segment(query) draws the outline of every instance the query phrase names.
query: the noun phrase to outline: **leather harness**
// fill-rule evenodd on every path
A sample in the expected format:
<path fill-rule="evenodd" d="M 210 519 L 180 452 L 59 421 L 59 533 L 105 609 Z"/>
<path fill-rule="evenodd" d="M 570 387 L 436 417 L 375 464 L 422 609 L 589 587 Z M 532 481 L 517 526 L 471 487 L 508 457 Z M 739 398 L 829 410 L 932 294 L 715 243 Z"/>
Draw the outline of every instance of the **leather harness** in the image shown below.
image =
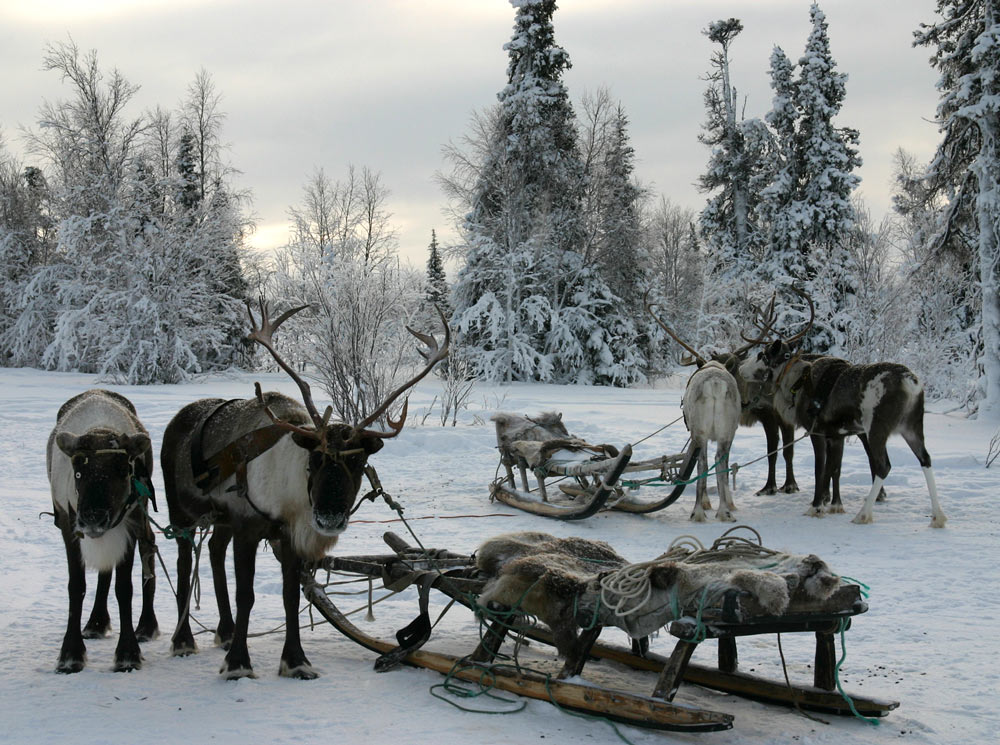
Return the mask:
<path fill-rule="evenodd" d="M 203 454 L 204 432 L 209 423 L 221 410 L 242 399 L 232 399 L 220 403 L 200 421 L 191 442 L 191 460 L 194 482 L 205 495 L 235 474 L 236 484 L 229 490 L 234 490 L 238 496 L 246 500 L 255 511 L 270 521 L 274 518 L 258 508 L 250 498 L 247 479 L 247 464 L 274 446 L 283 437 L 288 434 L 288 430 L 274 423 L 249 432 L 237 438 L 219 451 L 206 458 Z"/>

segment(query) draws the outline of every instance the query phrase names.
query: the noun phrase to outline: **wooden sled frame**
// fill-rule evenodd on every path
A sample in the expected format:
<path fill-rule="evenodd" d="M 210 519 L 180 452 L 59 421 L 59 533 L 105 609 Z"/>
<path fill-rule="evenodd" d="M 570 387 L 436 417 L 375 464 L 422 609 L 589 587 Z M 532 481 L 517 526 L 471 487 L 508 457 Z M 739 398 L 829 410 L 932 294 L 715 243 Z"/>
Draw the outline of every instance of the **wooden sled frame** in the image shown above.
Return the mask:
<path fill-rule="evenodd" d="M 764 615 L 758 606 L 735 591 L 726 594 L 719 608 L 705 608 L 699 625 L 688 617 L 669 623 L 668 630 L 678 640 L 669 658 L 649 652 L 644 640 L 633 640 L 632 650 L 599 643 L 600 626 L 583 631 L 580 637 L 579 675 L 588 659 L 605 659 L 659 675 L 651 696 L 566 681 L 521 668 L 490 668 L 490 679 L 497 688 L 523 696 L 548 701 L 568 710 L 599 716 L 638 727 L 685 732 L 703 732 L 730 729 L 734 724 L 732 715 L 672 703 L 681 683 L 694 684 L 768 703 L 799 707 L 829 714 L 882 717 L 899 706 L 898 702 L 851 695 L 850 701 L 836 690 L 835 635 L 849 627 L 852 616 L 868 611 L 857 585 L 843 585 L 828 600 L 795 603 L 780 617 Z M 433 588 L 471 609 L 486 581 L 476 569 L 474 558 L 444 551 L 415 549 L 390 532 L 383 537 L 395 554 L 326 558 L 316 568 L 381 580 L 386 587 L 396 591 L 412 584 L 420 587 L 420 615 L 396 634 L 397 644 L 370 636 L 353 624 L 337 607 L 310 571 L 302 574 L 303 595 L 331 625 L 354 642 L 379 654 L 375 670 L 386 671 L 401 663 L 426 668 L 475 683 L 481 682 L 487 668 L 498 654 L 507 629 L 494 622 L 472 654 L 461 656 L 421 650 L 431 633 L 426 597 Z M 797 685 L 739 672 L 736 639 L 742 635 L 813 632 L 816 639 L 813 685 Z M 690 663 L 693 650 L 705 639 L 718 639 L 718 668 Z M 535 626 L 520 631 L 526 638 L 553 645 L 549 631 Z M 593 619 L 581 619 L 584 630 Z"/>
<path fill-rule="evenodd" d="M 641 514 L 660 510 L 674 503 L 682 494 L 698 461 L 699 449 L 693 446 L 688 451 L 632 462 L 632 445 L 625 445 L 619 453 L 606 446 L 590 446 L 591 450 L 605 449 L 606 455 L 578 462 L 562 463 L 550 461 L 539 467 L 532 468 L 525 458 L 502 436 L 501 425 L 497 422 L 497 446 L 506 477 L 495 482 L 491 487 L 491 498 L 532 513 L 565 520 L 584 519 L 605 508 Z M 660 498 L 647 501 L 639 498 L 632 490 L 626 490 L 619 481 L 625 473 L 637 474 L 646 473 L 650 480 L 657 479 L 670 487 L 670 491 Z M 559 484 L 564 499 L 551 500 L 545 479 L 554 477 L 574 479 L 568 485 Z M 529 469 L 535 477 L 538 488 L 532 492 L 527 475 Z M 521 489 L 517 487 L 514 470 L 516 466 L 519 473 Z"/>

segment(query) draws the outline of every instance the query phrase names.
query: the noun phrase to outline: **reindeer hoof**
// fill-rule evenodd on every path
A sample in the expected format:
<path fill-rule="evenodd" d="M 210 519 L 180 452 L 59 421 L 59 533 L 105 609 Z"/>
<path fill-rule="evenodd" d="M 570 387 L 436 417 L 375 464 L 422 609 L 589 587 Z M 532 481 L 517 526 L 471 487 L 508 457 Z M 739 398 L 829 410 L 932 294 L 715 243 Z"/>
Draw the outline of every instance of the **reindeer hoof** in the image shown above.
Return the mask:
<path fill-rule="evenodd" d="M 135 670 L 141 669 L 142 665 L 141 656 L 137 658 L 116 659 L 113 670 L 116 672 L 131 672 Z"/>
<path fill-rule="evenodd" d="M 777 488 L 773 485 L 766 485 L 754 494 L 760 496 L 763 495 L 773 495 L 777 493 Z"/>
<path fill-rule="evenodd" d="M 872 514 L 869 513 L 867 514 L 862 511 L 852 520 L 853 523 L 858 524 L 871 524 L 874 522 Z"/>
<path fill-rule="evenodd" d="M 112 628 L 110 622 L 106 620 L 102 621 L 98 621 L 90 620 L 82 630 L 82 635 L 84 639 L 97 639 L 106 638 L 111 634 Z"/>
<path fill-rule="evenodd" d="M 833 504 L 827 509 L 828 513 L 833 514 L 844 514 L 845 510 L 842 504 Z"/>
<path fill-rule="evenodd" d="M 824 517 L 824 512 L 822 507 L 811 506 L 804 515 L 812 517 Z"/>
<path fill-rule="evenodd" d="M 694 522 L 698 522 L 702 523 L 706 522 L 706 516 L 704 512 L 693 512 L 690 516 L 690 520 Z"/>
<path fill-rule="evenodd" d="M 179 642 L 175 640 L 171 647 L 171 652 L 172 656 L 181 657 L 197 654 L 198 650 L 197 644 L 193 640 L 186 642 Z"/>
<path fill-rule="evenodd" d="M 62 674 L 71 674 L 81 672 L 85 666 L 85 655 L 84 658 L 66 659 L 60 659 L 55 672 Z"/>
<path fill-rule="evenodd" d="M 799 487 L 795 481 L 791 481 L 783 485 L 780 492 L 790 494 L 799 492 Z"/>
<path fill-rule="evenodd" d="M 220 675 L 226 680 L 237 680 L 245 678 L 256 679 L 257 677 L 251 666 L 245 666 L 247 667 L 241 666 L 230 670 L 225 663 L 220 669 Z"/>
<path fill-rule="evenodd" d="M 946 523 L 947 519 L 945 515 L 941 514 L 941 515 L 934 516 L 930 524 L 930 527 L 935 528 L 944 528 Z"/>
<path fill-rule="evenodd" d="M 219 647 L 226 651 L 230 649 L 232 641 L 233 633 L 231 629 L 227 632 L 219 629 L 217 629 L 214 636 L 214 643 L 216 647 Z"/>
<path fill-rule="evenodd" d="M 153 619 L 152 623 L 145 623 L 141 622 L 136 628 L 135 632 L 138 642 L 148 642 L 157 639 L 160 635 L 160 633 L 157 622 Z"/>
<path fill-rule="evenodd" d="M 719 521 L 728 522 L 735 522 L 736 520 L 734 516 L 729 511 L 722 513 L 717 513 L 715 518 Z"/>
<path fill-rule="evenodd" d="M 278 670 L 281 677 L 292 678 L 302 680 L 314 680 L 321 676 L 317 673 L 307 661 L 293 667 L 288 665 L 283 659 Z"/>

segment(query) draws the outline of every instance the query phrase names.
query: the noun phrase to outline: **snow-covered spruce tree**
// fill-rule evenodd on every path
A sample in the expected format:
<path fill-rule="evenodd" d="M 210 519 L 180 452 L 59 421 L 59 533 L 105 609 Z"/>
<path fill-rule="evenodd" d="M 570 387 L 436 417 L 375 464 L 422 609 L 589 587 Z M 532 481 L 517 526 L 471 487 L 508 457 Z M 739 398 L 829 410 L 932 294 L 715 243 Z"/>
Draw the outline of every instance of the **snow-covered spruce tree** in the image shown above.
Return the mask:
<path fill-rule="evenodd" d="M 570 65 L 567 53 L 555 43 L 552 22 L 555 0 L 511 0 L 516 12 L 513 38 L 505 45 L 509 58 L 507 86 L 498 94 L 499 106 L 477 125 L 485 141 L 471 143 L 473 154 L 451 152 L 459 174 L 446 181 L 446 189 L 466 205 L 460 226 L 465 241 L 465 264 L 459 269 L 453 289 L 454 322 L 462 344 L 482 375 L 490 379 L 626 384 L 641 378 L 641 364 L 636 364 L 633 326 L 616 310 L 617 301 L 601 278 L 583 260 L 585 233 L 581 211 L 584 171 L 578 148 L 574 114 L 561 75 Z"/>
<path fill-rule="evenodd" d="M 703 307 L 698 342 L 722 345 L 738 340 L 738 329 L 733 320 L 746 314 L 757 283 L 757 270 L 766 247 L 766 234 L 760 227 L 759 208 L 762 175 L 766 170 L 772 143 L 767 127 L 758 119 L 738 119 L 737 93 L 731 82 L 729 46 L 744 27 L 737 18 L 712 22 L 703 33 L 721 48 L 711 57 L 712 70 L 707 77 L 709 85 L 704 94 L 707 118 L 698 140 L 712 149 L 706 171 L 699 179 L 699 189 L 712 194 L 699 216 L 700 230 L 706 244 L 706 259 Z"/>
<path fill-rule="evenodd" d="M 433 309 L 438 306 L 447 319 L 452 316 L 449 298 L 449 288 L 440 248 L 436 236 L 436 231 L 432 229 L 431 241 L 428 247 L 428 258 L 426 268 L 424 303 L 428 312 L 424 314 L 429 319 L 437 317 Z"/>
<path fill-rule="evenodd" d="M 794 66 L 780 47 L 775 46 L 770 59 L 770 84 L 773 91 L 772 108 L 765 118 L 774 135 L 773 164 L 770 181 L 762 190 L 761 215 L 768 232 L 767 254 L 761 268 L 762 278 L 778 288 L 805 282 L 808 276 L 807 262 L 808 248 L 804 238 L 809 222 L 806 210 L 800 209 L 798 204 L 801 166 L 801 154 L 797 147 L 797 127 L 801 115 L 796 100 L 796 92 L 793 78 Z M 782 319 L 782 325 L 788 325 L 789 319 Z"/>
<path fill-rule="evenodd" d="M 795 83 L 795 99 L 801 115 L 795 145 L 798 168 L 798 191 L 788 207 L 794 214 L 788 221 L 797 221 L 804 227 L 800 238 L 808 247 L 805 288 L 817 302 L 816 318 L 809 342 L 813 350 L 841 354 L 852 311 L 855 267 L 843 239 L 854 227 L 855 217 L 851 196 L 861 179 L 852 172 L 862 164 L 857 148 L 859 137 L 857 130 L 836 126 L 834 122 L 846 95 L 846 74 L 838 73 L 831 52 L 825 16 L 815 2 L 810 8 L 812 30 L 798 64 L 799 75 Z"/>
<path fill-rule="evenodd" d="M 979 412 L 991 417 L 1000 417 L 1000 8 L 995 0 L 938 0 L 937 11 L 942 20 L 932 25 L 923 25 L 915 34 L 915 43 L 935 50 L 930 62 L 942 73 L 937 86 L 941 94 L 937 112 L 943 138 L 927 172 L 933 188 L 944 195 L 949 202 L 941 217 L 939 234 L 935 240 L 935 251 L 944 250 L 954 232 L 965 230 L 972 236 L 972 260 L 980 291 L 979 306 L 973 313 L 979 317 L 981 352 L 977 365 Z"/>

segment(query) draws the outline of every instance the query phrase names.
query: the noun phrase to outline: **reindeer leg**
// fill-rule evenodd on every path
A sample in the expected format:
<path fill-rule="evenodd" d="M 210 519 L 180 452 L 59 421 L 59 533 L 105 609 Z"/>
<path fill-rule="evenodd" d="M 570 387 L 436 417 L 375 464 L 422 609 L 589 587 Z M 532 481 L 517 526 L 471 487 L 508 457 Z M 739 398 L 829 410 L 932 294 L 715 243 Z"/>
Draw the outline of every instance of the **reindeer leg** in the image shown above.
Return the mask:
<path fill-rule="evenodd" d="M 919 433 L 903 430 L 901 433 L 909 446 L 916 456 L 922 467 L 931 500 L 932 512 L 932 520 L 929 527 L 944 528 L 947 519 L 939 505 L 936 483 L 930 457 L 926 450 L 923 439 L 921 421 Z"/>
<path fill-rule="evenodd" d="M 719 496 L 719 506 L 715 516 L 718 521 L 736 522 L 731 512 L 735 507 L 729 484 L 729 476 L 728 469 L 731 440 L 727 442 L 719 442 L 717 452 L 721 453 L 716 473 Z"/>
<path fill-rule="evenodd" d="M 112 577 L 111 570 L 99 572 L 94 605 L 90 617 L 83 629 L 83 639 L 90 639 L 105 638 L 110 634 L 111 628 L 110 616 L 108 609 L 108 600 Z"/>
<path fill-rule="evenodd" d="M 175 656 L 186 656 L 197 652 L 197 646 L 190 627 L 189 608 L 192 582 L 193 550 L 193 544 L 187 536 L 180 536 L 176 539 L 177 549 L 177 595 L 178 621 L 171 642 L 171 654 Z M 186 534 L 192 535 L 193 531 Z"/>
<path fill-rule="evenodd" d="M 56 670 L 61 673 L 78 673 L 84 668 L 86 660 L 86 650 L 81 629 L 81 623 L 83 603 L 86 592 L 86 577 L 78 539 L 73 534 L 70 516 L 56 508 L 56 522 L 62 531 L 69 571 L 68 591 L 69 599 L 69 616 Z"/>
<path fill-rule="evenodd" d="M 780 488 L 782 493 L 794 493 L 800 491 L 795 478 L 793 466 L 794 448 L 794 427 L 781 422 L 780 427 L 783 445 L 782 452 L 785 465 L 786 476 L 784 485 Z"/>
<path fill-rule="evenodd" d="M 254 580 L 256 553 L 260 538 L 254 534 L 249 536 L 236 534 L 233 544 L 234 549 L 236 592 L 236 606 L 237 610 L 232 643 L 219 674 L 230 680 L 246 677 L 254 677 L 247 644 L 247 638 L 250 613 L 255 600 L 253 584 Z"/>
<path fill-rule="evenodd" d="M 136 636 L 141 643 L 155 639 L 159 636 L 158 622 L 155 615 L 154 603 L 156 582 L 155 577 L 155 559 L 157 552 L 154 535 L 148 520 L 144 520 L 144 534 L 138 538 L 138 545 L 142 582 L 142 606 L 139 619 L 136 628 Z"/>
<path fill-rule="evenodd" d="M 828 483 L 826 469 L 826 442 L 824 437 L 817 435 L 811 435 L 810 438 L 813 443 L 815 467 L 815 482 L 814 497 L 810 508 L 805 514 L 809 516 L 821 517 L 824 513 L 823 504 L 829 498 Z"/>
<path fill-rule="evenodd" d="M 208 542 L 210 562 L 212 570 L 213 582 L 219 613 L 219 619 L 215 634 L 215 645 L 227 650 L 230 648 L 233 636 L 234 624 L 228 589 L 225 561 L 227 550 L 232 538 L 232 532 L 231 527 L 217 524 L 214 528 L 212 536 Z"/>
<path fill-rule="evenodd" d="M 131 542 L 115 569 L 115 591 L 119 612 L 120 622 L 119 641 L 116 648 L 114 670 L 118 672 L 128 672 L 141 668 L 142 660 L 138 640 L 132 622 L 132 603 L 133 593 L 132 574 L 135 552 L 135 544 Z"/>
<path fill-rule="evenodd" d="M 320 676 L 312 667 L 305 655 L 301 645 L 298 617 L 299 602 L 301 597 L 301 591 L 299 578 L 302 567 L 302 561 L 294 551 L 289 540 L 281 560 L 283 583 L 283 601 L 285 613 L 285 641 L 279 668 L 279 676 L 308 680 L 315 679 Z"/>
<path fill-rule="evenodd" d="M 707 494 L 707 479 L 705 475 L 708 469 L 707 442 L 703 443 L 693 445 L 699 447 L 698 468 L 698 472 L 696 484 L 696 497 L 694 509 L 690 516 L 690 520 L 697 522 L 706 522 L 706 517 L 705 510 L 711 508 L 711 504 Z"/>
<path fill-rule="evenodd" d="M 828 476 L 828 481 L 832 487 L 832 499 L 828 511 L 832 514 L 840 514 L 844 513 L 839 487 L 839 481 L 842 465 L 842 459 L 845 441 L 843 437 L 828 437 L 826 469 Z"/>
<path fill-rule="evenodd" d="M 874 476 L 872 486 L 861 509 L 852 522 L 859 524 L 869 524 L 873 522 L 873 507 L 878 494 L 891 467 L 885 445 L 888 433 L 874 430 L 868 433 L 870 449 L 870 460 Z"/>
<path fill-rule="evenodd" d="M 755 495 L 772 495 L 777 493 L 776 480 L 777 447 L 779 442 L 778 425 L 774 417 L 770 415 L 763 415 L 759 417 L 764 429 L 766 440 L 768 471 L 767 481 L 763 487 L 757 491 Z M 787 471 L 787 457 L 786 459 L 786 475 Z"/>
<path fill-rule="evenodd" d="M 875 473 L 874 466 L 871 459 L 871 452 L 868 437 L 865 433 L 860 433 L 858 437 L 862 444 L 868 457 L 871 476 L 873 481 L 875 477 Z M 885 502 L 887 497 L 883 486 L 880 490 L 876 500 L 878 502 Z"/>

